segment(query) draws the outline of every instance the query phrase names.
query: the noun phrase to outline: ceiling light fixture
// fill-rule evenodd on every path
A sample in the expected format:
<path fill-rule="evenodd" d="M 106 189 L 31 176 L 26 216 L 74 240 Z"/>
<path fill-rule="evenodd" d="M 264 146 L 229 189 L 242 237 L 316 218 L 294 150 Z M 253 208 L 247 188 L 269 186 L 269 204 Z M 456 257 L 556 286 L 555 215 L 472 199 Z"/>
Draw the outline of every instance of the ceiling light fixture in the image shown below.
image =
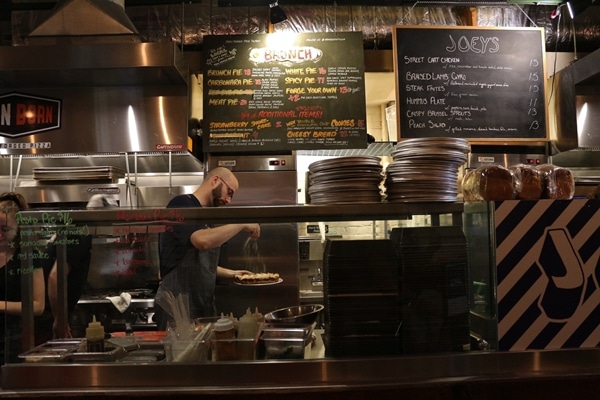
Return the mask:
<path fill-rule="evenodd" d="M 566 2 L 566 4 L 570 15 L 572 19 L 579 14 L 580 14 L 586 9 L 590 6 L 591 6 L 594 1 L 592 0 L 570 0 Z"/>
<path fill-rule="evenodd" d="M 281 8 L 278 3 L 278 1 L 273 2 L 275 3 L 271 3 L 269 4 L 270 10 L 270 23 L 274 25 L 285 21 L 288 19 L 286 14 L 285 13 Z"/>

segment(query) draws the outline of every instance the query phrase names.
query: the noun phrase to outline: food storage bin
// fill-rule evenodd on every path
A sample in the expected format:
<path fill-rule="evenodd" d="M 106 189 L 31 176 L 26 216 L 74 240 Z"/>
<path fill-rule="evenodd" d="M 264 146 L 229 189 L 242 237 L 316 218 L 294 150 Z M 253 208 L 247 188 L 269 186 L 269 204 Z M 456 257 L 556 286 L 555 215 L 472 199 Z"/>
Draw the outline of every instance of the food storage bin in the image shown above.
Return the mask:
<path fill-rule="evenodd" d="M 77 351 L 82 342 L 82 339 L 60 339 L 50 341 L 35 347 L 19 355 L 19 358 L 28 363 L 51 362 L 49 363 L 61 362 L 65 360 L 67 356 Z"/>
<path fill-rule="evenodd" d="M 309 351 L 312 340 L 313 324 L 284 324 L 278 323 L 276 324 L 266 324 L 261 328 L 258 350 L 258 357 L 266 359 L 304 359 Z"/>
<path fill-rule="evenodd" d="M 211 340 L 212 358 L 211 356 L 212 361 L 239 361 L 256 360 L 256 345 L 257 341 L 256 338 L 243 338 L 221 339 L 215 339 L 214 336 Z M 229 350 L 223 353 L 222 353 L 217 349 L 228 348 Z"/>
<path fill-rule="evenodd" d="M 197 340 L 165 340 L 164 342 L 165 358 L 167 362 L 205 362 L 209 360 L 210 348 L 210 343 L 205 338 Z"/>

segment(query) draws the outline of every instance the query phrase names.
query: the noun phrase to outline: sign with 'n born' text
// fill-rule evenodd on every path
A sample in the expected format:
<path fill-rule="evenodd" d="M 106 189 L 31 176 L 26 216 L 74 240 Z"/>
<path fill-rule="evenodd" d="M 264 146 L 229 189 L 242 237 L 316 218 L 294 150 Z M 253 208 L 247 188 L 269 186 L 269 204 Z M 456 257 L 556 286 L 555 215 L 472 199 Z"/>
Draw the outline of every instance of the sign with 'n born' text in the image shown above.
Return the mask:
<path fill-rule="evenodd" d="M 34 96 L 18 93 L 0 94 L 0 136 L 11 138 L 15 138 L 35 133 L 57 129 L 61 127 L 61 101 L 56 99 Z"/>

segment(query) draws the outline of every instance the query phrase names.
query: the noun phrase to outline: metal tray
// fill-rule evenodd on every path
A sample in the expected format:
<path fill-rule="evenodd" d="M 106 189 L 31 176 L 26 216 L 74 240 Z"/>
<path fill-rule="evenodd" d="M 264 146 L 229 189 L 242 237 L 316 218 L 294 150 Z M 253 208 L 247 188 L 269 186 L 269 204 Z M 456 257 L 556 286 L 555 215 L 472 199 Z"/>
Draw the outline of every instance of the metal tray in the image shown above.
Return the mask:
<path fill-rule="evenodd" d="M 115 361 L 123 357 L 127 354 L 126 350 L 123 347 L 106 344 L 104 352 L 76 352 L 70 353 L 65 356 L 64 360 L 68 362 L 110 362 Z"/>
<path fill-rule="evenodd" d="M 53 340 L 33 348 L 19 355 L 19 358 L 28 363 L 52 363 L 61 362 L 65 360 L 67 356 L 77 351 L 82 341 L 81 339 L 65 339 L 63 340 Z"/>

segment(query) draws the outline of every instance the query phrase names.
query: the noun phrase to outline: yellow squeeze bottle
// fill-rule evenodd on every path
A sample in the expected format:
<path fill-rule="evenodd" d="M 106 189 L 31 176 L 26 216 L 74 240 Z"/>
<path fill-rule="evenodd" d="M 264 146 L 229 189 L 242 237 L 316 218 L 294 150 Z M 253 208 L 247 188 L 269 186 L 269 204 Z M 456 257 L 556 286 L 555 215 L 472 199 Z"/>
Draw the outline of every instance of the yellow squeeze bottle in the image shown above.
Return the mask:
<path fill-rule="evenodd" d="M 93 321 L 89 323 L 88 327 L 86 328 L 86 332 L 87 352 L 104 352 L 104 345 L 105 337 L 104 328 L 101 323 L 96 321 L 95 314 L 93 317 Z"/>

